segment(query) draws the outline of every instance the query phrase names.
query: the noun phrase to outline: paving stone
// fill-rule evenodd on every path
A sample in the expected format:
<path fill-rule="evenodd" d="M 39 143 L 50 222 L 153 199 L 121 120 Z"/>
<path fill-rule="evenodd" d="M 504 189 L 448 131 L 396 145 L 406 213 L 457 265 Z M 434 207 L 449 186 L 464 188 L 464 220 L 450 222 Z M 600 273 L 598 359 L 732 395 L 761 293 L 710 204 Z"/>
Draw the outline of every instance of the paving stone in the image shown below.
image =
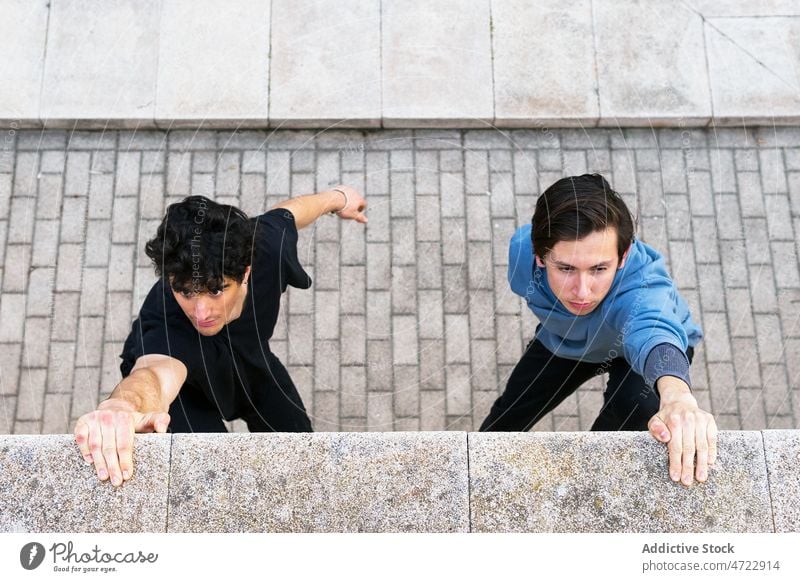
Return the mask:
<path fill-rule="evenodd" d="M 777 311 L 776 291 L 774 286 L 773 271 L 771 267 L 761 265 L 756 267 L 751 267 L 751 278 L 750 285 L 753 309 L 754 313 L 771 313 Z"/>
<path fill-rule="evenodd" d="M 769 364 L 763 366 L 763 393 L 765 409 L 768 420 L 768 426 L 773 427 L 772 419 L 777 416 L 782 415 L 787 415 L 791 418 L 792 411 L 791 392 L 787 384 L 786 369 L 783 365 L 777 365 Z"/>
<path fill-rule="evenodd" d="M 71 151 L 68 155 L 66 163 L 66 178 L 64 188 L 65 196 L 83 196 L 88 195 L 90 179 L 89 173 L 91 154 L 88 152 L 76 151 Z"/>
<path fill-rule="evenodd" d="M 62 121 L 71 125 L 71 120 L 94 120 L 100 110 L 103 121 L 98 123 L 101 128 L 110 120 L 119 120 L 124 123 L 152 120 L 155 108 L 156 67 L 158 60 L 158 34 L 159 4 L 152 0 L 144 2 L 122 2 L 106 10 L 99 10 L 100 3 L 95 0 L 86 0 L 80 3 L 51 7 L 49 18 L 46 58 L 42 83 L 41 117 L 48 122 Z M 75 29 L 91 31 L 91 35 L 74 35 Z M 119 30 L 128 32 L 121 36 Z"/>
<path fill-rule="evenodd" d="M 335 432 L 339 430 L 339 409 L 338 404 L 339 396 L 339 392 L 319 392 L 315 395 L 313 411 L 311 414 L 313 425 L 315 430 L 321 432 Z"/>
<path fill-rule="evenodd" d="M 445 415 L 444 411 L 445 403 L 444 391 L 427 391 L 420 394 L 421 403 L 420 406 L 421 413 L 420 420 L 420 430 L 427 431 L 436 431 L 445 430 Z"/>
<path fill-rule="evenodd" d="M 593 59 L 594 49 L 592 41 L 584 32 L 592 26 L 591 3 L 585 0 L 573 0 L 558 6 L 538 6 L 523 2 L 501 2 L 492 4 L 492 28 L 496 125 L 503 126 L 529 125 L 534 121 L 547 124 L 557 120 L 559 124 L 592 125 L 599 116 L 596 73 Z M 533 36 L 525 33 L 526 26 L 531 22 L 552 23 L 559 22 L 557 26 L 542 25 L 541 33 Z M 553 75 L 548 74 L 549 84 L 535 82 L 543 76 L 543 63 L 552 63 Z"/>
<path fill-rule="evenodd" d="M 14 177 L 13 195 L 16 197 L 33 197 L 37 195 L 37 184 L 39 169 L 39 164 L 38 155 L 34 152 L 20 152 L 16 157 L 16 169 Z M 50 178 L 60 182 L 60 178 L 54 177 Z"/>
<path fill-rule="evenodd" d="M 493 282 L 492 257 L 492 249 L 490 243 L 478 242 L 470 242 L 468 245 L 468 277 L 470 289 L 491 289 Z"/>
<path fill-rule="evenodd" d="M 769 244 L 767 238 L 767 227 L 765 219 L 744 219 L 744 225 L 745 239 L 747 242 L 747 256 L 749 264 L 766 264 L 770 262 L 771 258 Z"/>
<path fill-rule="evenodd" d="M 392 393 L 368 392 L 367 399 L 367 422 L 365 427 L 367 431 L 375 431 L 386 432 L 393 429 L 393 408 L 392 403 L 393 397 Z"/>
<path fill-rule="evenodd" d="M 393 221 L 393 228 L 392 265 L 413 265 L 416 261 L 416 249 L 415 222 L 410 219 L 397 219 Z"/>
<path fill-rule="evenodd" d="M 2 288 L 4 292 L 26 292 L 27 288 L 31 261 L 31 247 L 28 243 L 21 245 L 8 245 L 6 249 L 5 258 L 5 274 Z"/>
<path fill-rule="evenodd" d="M 767 218 L 768 232 L 770 240 L 794 240 L 794 235 L 792 226 L 791 215 L 788 198 L 781 195 L 766 195 L 764 198 Z"/>
<path fill-rule="evenodd" d="M 754 337 L 755 333 L 750 298 L 750 294 L 748 289 L 737 289 L 729 288 L 725 290 L 726 298 L 726 302 L 731 329 L 731 335 L 734 337 Z M 739 353 L 735 349 L 733 353 Z"/>
<path fill-rule="evenodd" d="M 772 242 L 771 245 L 774 264 L 779 267 L 775 271 L 775 277 L 778 288 L 784 288 L 789 287 L 796 288 L 800 287 L 800 275 L 798 272 L 798 261 L 794 243 L 790 242 Z"/>
<path fill-rule="evenodd" d="M 718 263 L 720 259 L 717 247 L 718 234 L 716 222 L 713 218 L 707 217 L 694 217 L 692 221 L 694 238 L 702 243 L 695 246 L 696 258 L 698 263 Z"/>
<path fill-rule="evenodd" d="M 304 315 L 290 315 L 289 328 L 289 364 L 312 364 L 313 360 L 313 320 L 310 316 Z"/>
<path fill-rule="evenodd" d="M 692 238 L 692 222 L 689 208 L 688 197 L 680 195 L 665 195 L 665 201 L 667 216 L 667 230 L 670 239 L 677 240 L 686 240 Z"/>
<path fill-rule="evenodd" d="M 765 215 L 763 193 L 761 189 L 759 173 L 751 172 L 740 172 L 737 176 L 739 187 L 739 197 L 742 210 L 742 215 L 746 217 Z"/>
<path fill-rule="evenodd" d="M 737 356 L 734 362 L 734 368 L 736 372 L 736 386 L 756 389 L 762 386 L 759 358 L 758 344 L 755 338 L 748 337 L 746 338 L 731 338 L 731 344 L 733 349 Z"/>
<path fill-rule="evenodd" d="M 197 3 L 175 2 L 165 6 L 160 22 L 161 43 L 159 48 L 158 71 L 158 101 L 155 108 L 155 116 L 160 123 L 180 126 L 181 120 L 201 120 L 208 117 L 235 122 L 239 120 L 256 119 L 266 120 L 268 111 L 270 24 L 270 7 L 257 2 L 244 2 L 221 15 L 212 10 L 214 4 L 207 2 L 204 9 L 198 9 Z M 247 62 L 248 66 L 234 71 L 228 66 L 232 62 Z M 216 50 L 220 42 L 224 42 L 226 51 Z M 250 32 L 246 35 L 238 34 L 244 27 Z"/>
<path fill-rule="evenodd" d="M 45 394 L 44 411 L 42 423 L 42 434 L 58 434 L 62 435 L 71 432 L 70 419 L 71 395 L 67 394 Z"/>
<path fill-rule="evenodd" d="M 446 411 L 448 415 L 466 415 L 470 413 L 472 407 L 471 400 L 470 366 L 463 364 L 447 365 L 446 374 Z"/>
<path fill-rule="evenodd" d="M 743 228 L 737 200 L 734 196 L 716 196 L 717 213 L 716 221 L 720 239 L 738 239 L 742 238 L 742 232 Z"/>
<path fill-rule="evenodd" d="M 48 25 L 49 3 L 8 2 L 4 7 L 4 17 L 0 26 L 0 36 L 14 48 L 13 58 L 5 58 L 0 69 L 0 103 L 0 120 L 39 119 L 41 82 L 44 66 L 44 49 Z"/>
<path fill-rule="evenodd" d="M 426 390 L 444 390 L 445 384 L 444 372 L 445 366 L 445 345 L 444 338 L 430 339 L 432 340 L 420 339 L 420 381 L 421 389 Z"/>
<path fill-rule="evenodd" d="M 522 343 L 520 337 L 520 325 L 518 316 L 498 315 L 496 324 L 497 334 L 497 354 L 498 364 L 516 364 L 519 360 L 522 354 Z"/>
<path fill-rule="evenodd" d="M 418 345 L 418 332 L 416 318 L 414 315 L 402 316 L 396 315 L 392 317 L 392 340 L 393 364 L 396 366 L 405 364 L 410 365 L 417 363 L 419 350 Z"/>
<path fill-rule="evenodd" d="M 404 418 L 417 418 L 419 414 L 420 393 L 419 384 L 419 367 L 415 365 L 402 365 L 394 367 L 394 377 L 393 381 L 395 388 L 394 394 L 393 411 L 395 416 L 398 421 Z M 402 430 L 395 426 L 396 430 Z"/>
<path fill-rule="evenodd" d="M 704 313 L 703 321 L 704 325 L 705 343 L 708 362 L 731 361 L 731 356 L 728 328 L 726 316 L 724 313 Z"/>
<path fill-rule="evenodd" d="M 417 305 L 417 289 L 418 289 L 416 268 L 413 266 L 395 266 L 391 268 L 392 313 L 413 315 L 416 311 Z"/>
<path fill-rule="evenodd" d="M 22 361 L 24 366 L 30 368 L 47 368 L 50 339 L 50 318 L 40 317 L 28 317 L 25 321 L 24 337 L 23 342 L 24 347 Z M 102 334 L 100 338 L 102 341 Z"/>
<path fill-rule="evenodd" d="M 413 179 L 413 174 L 409 172 L 391 172 L 391 195 L 390 205 L 392 218 L 407 216 L 412 218 L 415 214 L 415 207 Z"/>
<path fill-rule="evenodd" d="M 366 416 L 366 375 L 364 369 L 359 367 L 342 366 L 341 373 L 342 388 L 340 398 L 341 414 L 344 416 Z"/>
<path fill-rule="evenodd" d="M 315 382 L 315 395 L 321 392 L 338 391 L 340 387 L 339 369 L 340 355 L 339 342 L 321 339 L 318 335 L 315 341 L 315 351 L 314 360 L 316 373 Z M 315 398 L 315 405 L 318 403 Z"/>
<path fill-rule="evenodd" d="M 491 291 L 485 290 L 478 290 L 470 293 L 469 304 L 469 316 L 470 334 L 472 339 L 488 339 L 495 337 L 494 320 L 495 313 L 493 295 Z"/>
<path fill-rule="evenodd" d="M 391 297 L 389 292 L 383 291 L 369 291 L 367 294 L 367 303 L 366 308 L 369 333 L 369 337 L 373 339 L 389 339 L 391 334 Z"/>
<path fill-rule="evenodd" d="M 36 200 L 33 198 L 12 198 L 8 224 L 7 243 L 30 243 L 32 239 L 34 228 L 34 209 Z"/>
<path fill-rule="evenodd" d="M 18 395 L 16 415 L 17 419 L 23 421 L 36 420 L 40 420 L 43 414 L 44 398 L 47 375 L 47 369 L 35 369 L 27 368 L 22 371 Z"/>
<path fill-rule="evenodd" d="M 340 308 L 342 314 L 364 314 L 366 311 L 366 278 L 365 267 L 361 265 L 354 266 L 341 266 L 341 275 L 342 279 L 345 283 L 345 292 L 340 294 L 341 303 Z"/>
<path fill-rule="evenodd" d="M 729 193 L 736 192 L 736 172 L 734 166 L 733 151 L 726 149 L 717 149 L 710 155 L 710 162 L 713 190 L 716 193 Z"/>
<path fill-rule="evenodd" d="M 671 242 L 669 246 L 669 254 L 677 258 L 671 265 L 671 273 L 675 282 L 682 288 L 695 288 L 697 284 L 696 267 L 694 257 L 694 245 L 688 242 Z"/>
<path fill-rule="evenodd" d="M 779 363 L 783 361 L 783 344 L 780 326 L 780 321 L 777 315 L 765 314 L 756 314 L 755 319 L 756 334 L 758 341 L 759 357 L 762 363 Z"/>
<path fill-rule="evenodd" d="M 770 19 L 770 35 L 763 34 L 763 21 L 758 18 L 715 18 L 705 22 L 705 35 L 709 77 L 715 119 L 719 124 L 738 125 L 744 117 L 752 120 L 752 124 L 772 124 L 776 118 L 796 123 L 800 114 L 800 100 L 786 79 L 784 71 L 790 71 L 797 57 L 784 49 L 800 29 L 793 19 Z M 761 106 L 767 98 L 770 104 L 769 114 L 765 115 Z"/>
<path fill-rule="evenodd" d="M 763 392 L 761 388 L 755 390 L 741 389 L 736 392 L 739 399 L 741 429 L 745 430 L 760 430 L 766 428 L 767 422 L 764 407 Z"/>
<path fill-rule="evenodd" d="M 135 247 L 131 244 L 112 244 L 111 249 L 109 262 L 108 285 L 109 291 L 125 291 L 132 289 L 133 279 L 133 273 L 134 255 Z M 57 289 L 62 289 L 57 280 Z M 65 259 L 59 257 L 60 262 Z M 65 246 L 66 245 L 62 245 L 62 250 Z"/>
<path fill-rule="evenodd" d="M 367 344 L 367 360 L 369 364 L 367 367 L 367 387 L 370 392 L 380 390 L 382 391 L 391 390 L 392 372 L 392 354 L 391 343 L 386 340 L 380 340 L 368 339 Z"/>
<path fill-rule="evenodd" d="M 442 295 L 440 290 L 420 290 L 418 294 L 418 299 L 419 311 L 417 315 L 418 321 L 418 334 L 420 338 L 424 338 L 435 339 L 444 337 Z"/>
<path fill-rule="evenodd" d="M 417 253 L 417 261 L 418 285 L 420 289 L 441 289 L 442 283 L 441 244 L 433 242 L 430 243 L 418 241 L 416 245 Z"/>
<path fill-rule="evenodd" d="M 386 127 L 412 123 L 432 118 L 462 127 L 479 126 L 495 117 L 493 110 L 490 22 L 490 2 L 486 0 L 470 0 L 469 6 L 449 0 L 424 9 L 391 3 L 383 6 L 381 15 L 383 123 Z M 452 21 L 453 10 L 465 11 L 470 17 Z M 463 47 L 460 51 L 449 51 L 450 46 Z M 459 70 L 459 75 L 453 76 L 455 70 Z"/>
<path fill-rule="evenodd" d="M 7 493 L 0 502 L 0 530 L 7 532 L 88 532 L 105 531 L 128 532 L 165 532 L 166 527 L 171 435 L 136 435 L 134 444 L 135 472 L 131 480 L 118 489 L 98 480 L 91 466 L 85 466 L 71 435 L 29 436 L 10 436 L 2 435 L 0 453 L 5 470 L 0 477 L 0 485 Z M 85 506 L 102 499 L 102 509 L 87 515 Z M 69 487 L 64 486 L 64 481 L 69 481 Z"/>
<path fill-rule="evenodd" d="M 693 215 L 714 215 L 714 209 L 711 185 L 711 175 L 707 172 L 698 172 L 689 173 L 689 189 L 691 209 Z"/>
<path fill-rule="evenodd" d="M 723 279 L 721 269 L 719 265 L 704 265 L 698 272 L 699 289 L 702 303 L 703 312 L 707 312 L 711 311 L 722 312 L 726 311 L 725 291 L 723 285 Z"/>
<path fill-rule="evenodd" d="M 690 56 L 703 52 L 703 24 L 701 16 L 685 7 L 670 6 L 668 14 L 663 10 L 643 6 L 634 8 L 623 2 L 609 2 L 601 10 L 594 13 L 601 118 L 600 125 L 635 124 L 645 116 L 649 122 L 674 124 L 677 119 L 689 125 L 704 125 L 711 117 L 711 100 L 704 61 Z M 620 37 L 617 30 L 621 17 L 631 24 L 627 34 Z"/>
<path fill-rule="evenodd" d="M 26 296 L 21 293 L 3 293 L 0 299 L 0 341 L 5 342 L 20 342 L 23 338 L 24 316 L 25 312 Z"/>
<path fill-rule="evenodd" d="M 344 319 L 341 323 L 341 362 L 343 365 L 350 364 L 359 364 L 364 365 L 366 362 L 366 319 L 362 316 L 351 316 Z"/>
<path fill-rule="evenodd" d="M 104 322 L 103 317 L 82 317 L 77 321 L 78 333 L 78 337 L 76 346 L 75 365 L 85 367 L 99 367 L 102 363 L 102 349 Z"/>
<path fill-rule="evenodd" d="M 9 395 L 16 395 L 18 389 L 20 374 L 20 361 L 22 346 L 20 342 L 3 344 L 3 348 L 0 352 L 0 393 L 5 397 Z M 15 411 L 15 407 L 11 412 L 12 425 Z M 14 403 L 16 408 L 16 399 Z"/>
<path fill-rule="evenodd" d="M 493 338 L 486 340 L 472 340 L 470 348 L 470 363 L 471 367 L 470 374 L 473 393 L 473 399 L 476 391 L 491 391 L 494 395 L 499 388 L 496 375 L 497 366 L 496 359 L 496 344 Z M 488 407 L 483 413 L 488 414 Z"/>

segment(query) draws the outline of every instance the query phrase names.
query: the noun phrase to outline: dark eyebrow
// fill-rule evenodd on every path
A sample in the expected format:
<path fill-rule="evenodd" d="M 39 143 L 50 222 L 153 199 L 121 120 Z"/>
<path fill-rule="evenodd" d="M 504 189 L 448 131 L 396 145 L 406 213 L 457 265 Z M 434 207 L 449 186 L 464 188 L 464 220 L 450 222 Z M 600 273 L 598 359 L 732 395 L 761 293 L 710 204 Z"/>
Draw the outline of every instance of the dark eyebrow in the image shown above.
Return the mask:
<path fill-rule="evenodd" d="M 574 268 L 574 266 L 567 263 L 563 262 L 553 259 L 551 259 L 557 266 L 561 267 L 565 267 Z M 594 265 L 589 268 L 595 268 L 603 266 L 606 267 L 611 265 L 613 261 L 605 261 Z"/>

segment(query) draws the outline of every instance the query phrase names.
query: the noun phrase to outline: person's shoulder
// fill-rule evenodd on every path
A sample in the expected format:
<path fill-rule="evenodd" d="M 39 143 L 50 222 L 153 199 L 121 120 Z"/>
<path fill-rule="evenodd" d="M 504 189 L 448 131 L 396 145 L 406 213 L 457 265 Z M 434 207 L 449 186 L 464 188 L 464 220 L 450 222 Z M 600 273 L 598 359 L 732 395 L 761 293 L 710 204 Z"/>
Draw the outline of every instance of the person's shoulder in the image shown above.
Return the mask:
<path fill-rule="evenodd" d="M 285 208 L 275 208 L 256 216 L 252 219 L 260 226 L 283 228 L 289 227 L 296 228 L 295 218 L 291 211 Z"/>

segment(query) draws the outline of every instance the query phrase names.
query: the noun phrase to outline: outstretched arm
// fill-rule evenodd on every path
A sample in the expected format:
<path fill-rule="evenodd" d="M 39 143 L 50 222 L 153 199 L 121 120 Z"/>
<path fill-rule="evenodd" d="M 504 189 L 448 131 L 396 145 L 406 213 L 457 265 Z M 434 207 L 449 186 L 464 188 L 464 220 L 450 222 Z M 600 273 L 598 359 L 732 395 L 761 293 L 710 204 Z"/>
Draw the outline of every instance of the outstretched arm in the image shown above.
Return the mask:
<path fill-rule="evenodd" d="M 351 219 L 361 223 L 367 223 L 367 218 L 363 212 L 366 207 L 366 200 L 353 188 L 348 186 L 340 185 L 331 189 L 314 194 L 306 195 L 292 198 L 278 204 L 273 208 L 285 208 L 293 214 L 296 226 L 298 230 L 311 224 L 324 214 L 333 213 L 344 219 Z"/>

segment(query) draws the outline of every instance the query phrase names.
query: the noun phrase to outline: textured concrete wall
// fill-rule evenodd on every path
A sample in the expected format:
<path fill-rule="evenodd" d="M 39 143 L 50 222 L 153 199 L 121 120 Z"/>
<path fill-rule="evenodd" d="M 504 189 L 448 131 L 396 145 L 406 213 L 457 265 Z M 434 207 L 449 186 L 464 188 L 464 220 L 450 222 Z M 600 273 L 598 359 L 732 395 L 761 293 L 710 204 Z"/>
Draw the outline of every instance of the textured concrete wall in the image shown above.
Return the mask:
<path fill-rule="evenodd" d="M 800 531 L 800 431 L 729 432 L 721 433 L 718 464 L 707 483 L 686 489 L 667 480 L 665 448 L 643 433 L 567 433 L 489 434 L 450 432 L 185 435 L 136 435 L 136 475 L 118 490 L 97 480 L 92 468 L 84 464 L 70 435 L 38 436 L 0 436 L 0 532 L 138 531 L 225 532 L 505 532 L 592 531 L 735 532 Z"/>

